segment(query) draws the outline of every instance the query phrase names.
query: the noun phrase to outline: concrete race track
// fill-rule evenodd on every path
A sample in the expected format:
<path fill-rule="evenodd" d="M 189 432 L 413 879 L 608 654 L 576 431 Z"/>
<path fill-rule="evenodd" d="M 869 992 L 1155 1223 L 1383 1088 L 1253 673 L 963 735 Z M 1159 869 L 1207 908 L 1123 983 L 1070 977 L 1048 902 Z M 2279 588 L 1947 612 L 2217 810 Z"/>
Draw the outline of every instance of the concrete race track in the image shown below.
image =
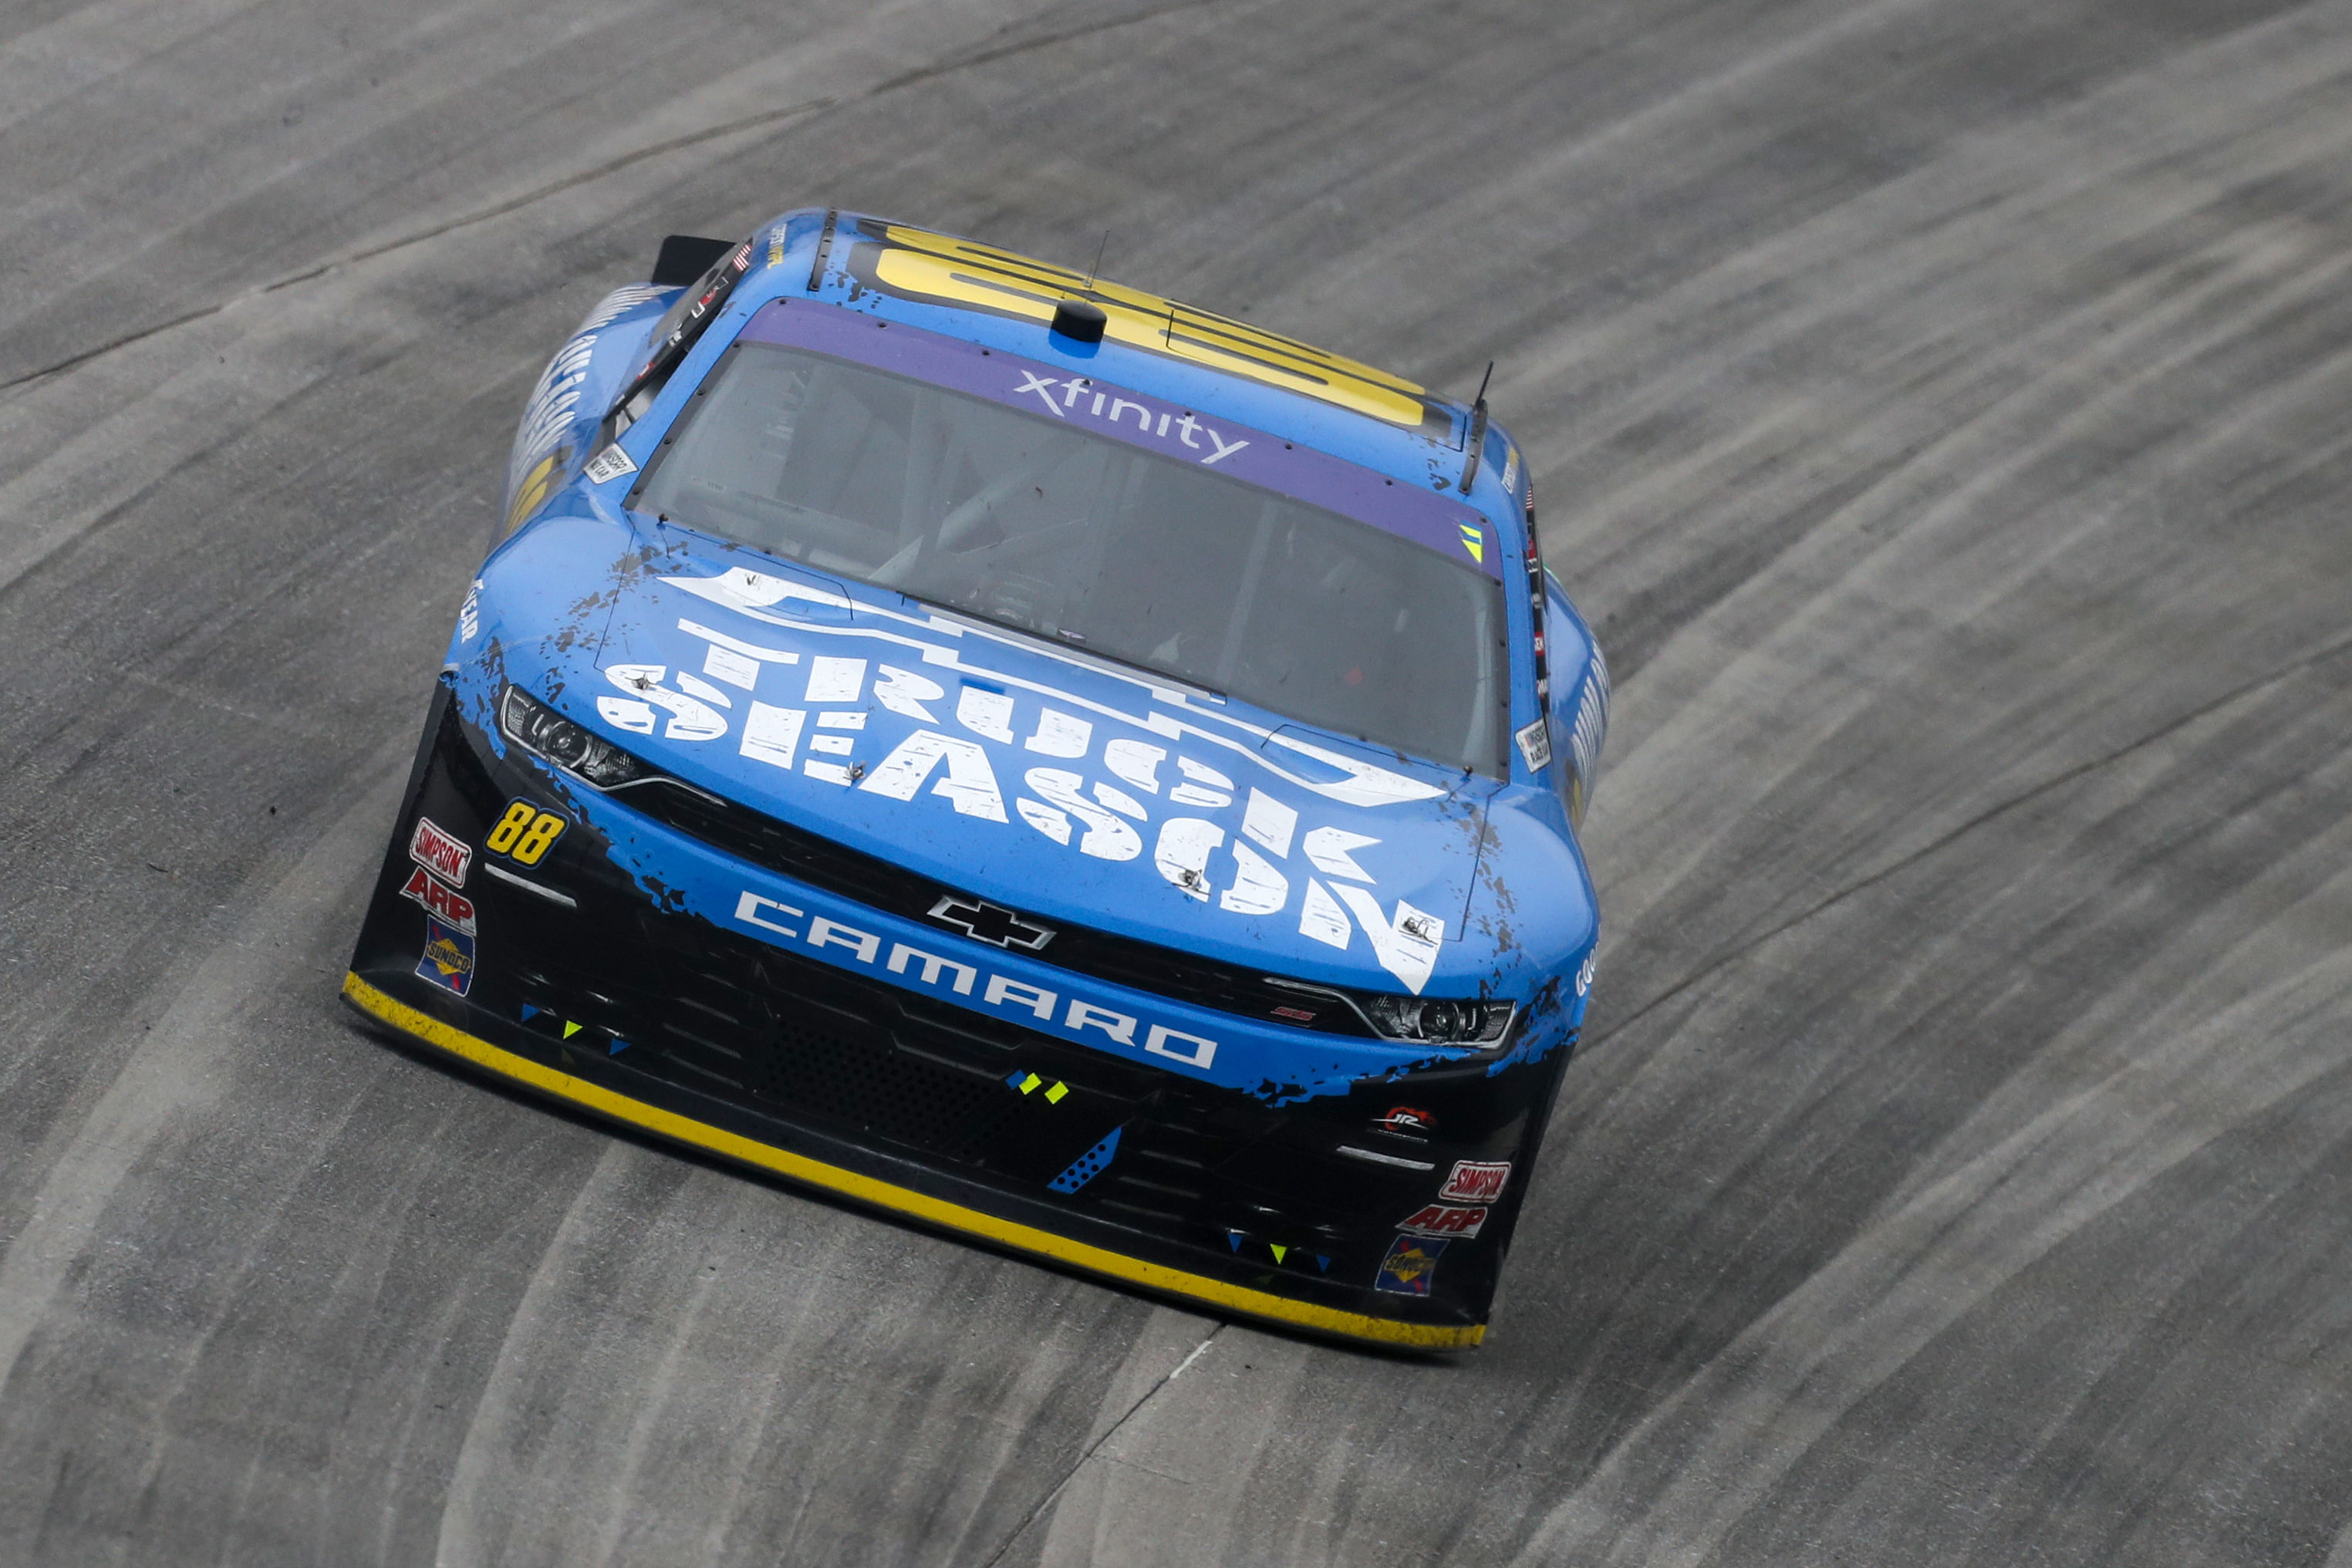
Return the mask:
<path fill-rule="evenodd" d="M 0 1561 L 8 1563 L 2352 1564 L 2352 5 L 2233 0 L 1593 0 L 1593 4 L 1070 0 L 706 6 L 532 0 L 18 0 L 0 18 Z M 636 1144 L 412 1056 L 361 1029 L 335 991 L 448 630 L 489 526 L 514 418 L 547 352 L 671 230 L 734 236 L 784 207 L 830 200 L 1084 265 L 1108 230 L 1105 274 L 1233 312 L 1465 395 L 1493 358 L 1495 407 L 1532 455 L 1551 559 L 1600 629 L 1620 683 L 1616 727 L 1588 836 L 1606 923 L 1589 1043 L 1570 1072 L 1486 1349 L 1447 1363 L 1366 1355 L 1182 1312 Z"/>

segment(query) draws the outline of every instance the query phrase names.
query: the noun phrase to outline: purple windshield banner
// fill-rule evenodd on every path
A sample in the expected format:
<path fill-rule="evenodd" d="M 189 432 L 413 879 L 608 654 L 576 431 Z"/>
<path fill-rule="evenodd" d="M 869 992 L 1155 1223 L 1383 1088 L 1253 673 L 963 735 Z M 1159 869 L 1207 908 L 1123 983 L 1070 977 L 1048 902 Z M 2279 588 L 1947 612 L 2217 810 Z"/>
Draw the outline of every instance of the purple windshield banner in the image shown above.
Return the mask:
<path fill-rule="evenodd" d="M 1473 509 L 1340 459 L 1224 420 L 1206 421 L 1182 407 L 1142 392 L 958 339 L 819 302 L 776 300 L 761 308 L 737 340 L 805 349 L 982 398 L 1214 471 L 1409 538 L 1500 581 L 1501 554 L 1483 517 Z M 1465 539 L 1479 541 L 1475 555 Z"/>

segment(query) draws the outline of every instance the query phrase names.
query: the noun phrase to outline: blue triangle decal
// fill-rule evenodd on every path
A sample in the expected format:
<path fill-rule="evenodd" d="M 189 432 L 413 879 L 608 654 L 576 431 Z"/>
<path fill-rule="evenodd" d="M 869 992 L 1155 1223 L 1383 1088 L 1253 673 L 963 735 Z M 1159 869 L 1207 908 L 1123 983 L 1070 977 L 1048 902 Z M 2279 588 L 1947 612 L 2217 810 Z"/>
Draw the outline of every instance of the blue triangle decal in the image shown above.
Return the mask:
<path fill-rule="evenodd" d="M 608 1056 L 616 1054 L 628 1048 L 629 1042 L 616 1037 L 613 1041 L 608 1051 Z"/>
<path fill-rule="evenodd" d="M 530 1004 L 523 1004 L 520 1009 L 520 1020 L 526 1022 L 539 1014 L 542 1009 Z"/>

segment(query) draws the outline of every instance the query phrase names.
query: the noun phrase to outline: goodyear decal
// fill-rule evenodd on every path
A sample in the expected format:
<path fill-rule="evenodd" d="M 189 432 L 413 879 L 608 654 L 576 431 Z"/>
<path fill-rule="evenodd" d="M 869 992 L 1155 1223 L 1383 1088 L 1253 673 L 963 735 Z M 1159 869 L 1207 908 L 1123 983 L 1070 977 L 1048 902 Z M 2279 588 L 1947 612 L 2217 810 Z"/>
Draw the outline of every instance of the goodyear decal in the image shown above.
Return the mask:
<path fill-rule="evenodd" d="M 1415 383 L 1237 320 L 975 242 L 898 225 L 861 224 L 847 267 L 856 282 L 898 298 L 1048 322 L 1059 299 L 1079 293 L 1101 306 L 1107 317 L 1106 337 L 1112 340 L 1318 399 L 1408 429 L 1450 429 L 1453 419 Z"/>

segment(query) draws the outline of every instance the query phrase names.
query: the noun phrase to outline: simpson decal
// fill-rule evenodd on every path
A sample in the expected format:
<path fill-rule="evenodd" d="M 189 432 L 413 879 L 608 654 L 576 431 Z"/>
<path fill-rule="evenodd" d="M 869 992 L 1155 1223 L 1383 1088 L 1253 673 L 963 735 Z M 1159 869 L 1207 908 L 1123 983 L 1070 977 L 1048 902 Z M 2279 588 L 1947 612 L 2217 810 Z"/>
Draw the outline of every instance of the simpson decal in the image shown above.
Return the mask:
<path fill-rule="evenodd" d="M 1448 1242 L 1401 1234 L 1395 1239 L 1381 1263 L 1374 1285 L 1380 1291 L 1424 1297 L 1430 1294 L 1438 1260 Z"/>
<path fill-rule="evenodd" d="M 1491 1202 L 1499 1197 L 1513 1167 L 1507 1162 L 1486 1163 L 1463 1161 L 1456 1163 L 1439 1194 L 1441 1198 L 1480 1203 Z"/>
<path fill-rule="evenodd" d="M 412 836 L 408 852 L 412 859 L 456 887 L 463 888 L 470 862 L 471 848 L 425 817 L 419 816 Z"/>

